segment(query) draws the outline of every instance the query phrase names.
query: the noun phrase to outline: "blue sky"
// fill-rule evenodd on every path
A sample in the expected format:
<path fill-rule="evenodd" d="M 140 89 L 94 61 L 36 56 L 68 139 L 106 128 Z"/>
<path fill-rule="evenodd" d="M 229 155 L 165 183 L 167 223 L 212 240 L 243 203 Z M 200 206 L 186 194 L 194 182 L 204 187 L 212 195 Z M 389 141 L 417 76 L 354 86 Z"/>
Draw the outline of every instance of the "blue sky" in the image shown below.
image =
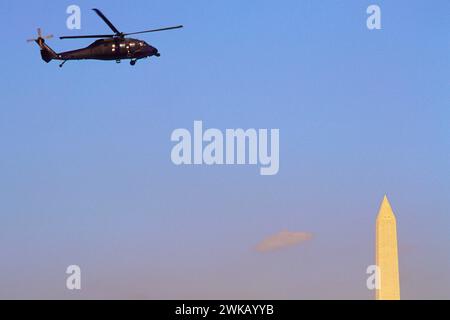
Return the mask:
<path fill-rule="evenodd" d="M 0 297 L 17 298 L 315 298 L 370 299 L 374 295 L 365 288 L 367 266 L 374 263 L 374 225 L 378 207 L 387 192 L 398 220 L 402 298 L 449 298 L 450 277 L 446 272 L 450 267 L 450 179 L 449 38 L 449 1 L 206 1 L 188 1 L 135 1 L 131 6 L 122 1 L 76 1 L 82 10 L 82 31 L 70 31 L 66 27 L 68 1 L 2 1 L 0 27 L 8 32 L 2 41 L 0 131 Z M 171 132 L 177 128 L 191 128 L 194 120 L 201 120 L 207 128 L 280 128 L 280 173 L 275 177 L 260 177 L 257 167 L 176 167 L 170 162 Z M 124 32 L 181 24 L 185 29 L 141 36 L 160 50 L 162 57 L 140 61 L 135 67 L 111 62 L 69 62 L 61 70 L 54 61 L 48 65 L 41 61 L 37 45 L 24 42 L 35 35 L 37 26 L 58 36 L 109 32 L 106 25 L 90 9 L 98 6 Z M 255 252 L 254 247 L 264 239 L 283 230 L 312 233 L 312 239 L 295 247 L 268 253 Z M 83 291 L 76 293 L 65 291 L 65 268 L 72 263 L 80 265 L 83 271 Z M 382 7 L 382 31 L 369 31 L 366 27 L 366 8 L 373 2 Z M 56 52 L 89 45 L 89 40 L 62 41 L 54 39 L 47 42 Z"/>

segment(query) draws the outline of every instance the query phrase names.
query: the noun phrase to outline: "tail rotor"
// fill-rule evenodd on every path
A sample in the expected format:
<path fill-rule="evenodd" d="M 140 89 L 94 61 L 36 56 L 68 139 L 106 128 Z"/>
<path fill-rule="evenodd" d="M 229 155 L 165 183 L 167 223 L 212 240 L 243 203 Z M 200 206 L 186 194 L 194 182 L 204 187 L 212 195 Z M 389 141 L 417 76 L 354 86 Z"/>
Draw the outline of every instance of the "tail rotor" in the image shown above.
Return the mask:
<path fill-rule="evenodd" d="M 27 42 L 38 42 L 38 44 L 42 40 L 52 39 L 55 36 L 51 35 L 43 36 L 42 33 L 42 29 L 40 28 L 37 29 L 38 38 L 34 39 L 28 39 Z"/>
<path fill-rule="evenodd" d="M 44 36 L 43 37 L 41 28 L 37 28 L 37 33 L 38 37 L 35 39 L 30 39 L 26 41 L 29 42 L 36 42 L 40 48 L 41 52 L 41 56 L 44 61 L 48 63 L 49 62 L 54 59 L 58 59 L 57 53 L 52 50 L 45 42 L 46 39 L 50 39 L 54 37 L 51 35 Z"/>

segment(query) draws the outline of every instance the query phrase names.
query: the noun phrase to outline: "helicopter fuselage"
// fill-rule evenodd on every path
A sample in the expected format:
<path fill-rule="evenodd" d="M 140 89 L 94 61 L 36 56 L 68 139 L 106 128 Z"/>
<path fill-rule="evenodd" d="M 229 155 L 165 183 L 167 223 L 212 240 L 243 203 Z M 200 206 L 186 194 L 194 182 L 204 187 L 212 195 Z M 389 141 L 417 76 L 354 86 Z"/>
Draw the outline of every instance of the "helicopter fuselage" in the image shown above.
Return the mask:
<path fill-rule="evenodd" d="M 57 54 L 57 60 L 85 60 L 89 59 L 96 60 L 114 60 L 118 61 L 125 59 L 137 60 L 152 56 L 159 56 L 159 53 L 157 49 L 151 46 L 144 41 L 131 38 L 112 38 L 110 39 L 100 39 L 94 42 L 86 48 L 63 52 Z"/>

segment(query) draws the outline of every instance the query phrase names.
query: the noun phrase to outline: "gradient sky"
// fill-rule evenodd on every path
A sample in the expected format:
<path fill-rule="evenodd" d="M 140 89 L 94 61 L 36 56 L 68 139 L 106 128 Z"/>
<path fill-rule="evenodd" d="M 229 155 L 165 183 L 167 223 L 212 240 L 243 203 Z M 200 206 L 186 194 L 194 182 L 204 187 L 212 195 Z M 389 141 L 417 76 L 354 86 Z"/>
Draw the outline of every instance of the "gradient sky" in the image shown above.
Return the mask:
<path fill-rule="evenodd" d="M 446 0 L 352 1 L 205 1 L 101 1 L 0 1 L 2 39 L 0 133 L 0 298 L 148 298 L 373 299 L 374 293 L 366 290 L 366 267 L 374 263 L 375 218 L 382 199 L 387 192 L 398 221 L 401 287 L 403 299 L 450 298 L 450 61 L 450 2 Z M 280 128 L 280 173 L 274 177 L 260 177 L 257 166 L 175 167 L 170 160 L 170 133 L 177 128 L 192 128 L 193 120 L 202 120 L 207 128 Z M 135 67 L 111 62 L 69 62 L 61 70 L 54 61 L 48 65 L 41 61 L 37 45 L 24 42 L 35 35 L 37 26 L 57 36 L 108 32 L 108 28 L 90 9 L 98 6 L 124 32 L 184 23 L 186 29 L 141 36 L 160 50 L 162 57 L 141 61 Z M 285 230 L 313 236 L 308 240 L 281 250 L 262 251 L 254 249 L 264 240 Z M 82 269 L 83 290 L 73 293 L 65 289 L 66 266 L 77 263 Z M 373 2 L 381 6 L 383 31 L 369 31 L 366 27 L 366 8 Z M 74 3 L 82 7 L 82 31 L 66 30 L 67 6 Z M 88 45 L 90 40 L 62 41 L 54 39 L 47 43 L 58 52 Z"/>

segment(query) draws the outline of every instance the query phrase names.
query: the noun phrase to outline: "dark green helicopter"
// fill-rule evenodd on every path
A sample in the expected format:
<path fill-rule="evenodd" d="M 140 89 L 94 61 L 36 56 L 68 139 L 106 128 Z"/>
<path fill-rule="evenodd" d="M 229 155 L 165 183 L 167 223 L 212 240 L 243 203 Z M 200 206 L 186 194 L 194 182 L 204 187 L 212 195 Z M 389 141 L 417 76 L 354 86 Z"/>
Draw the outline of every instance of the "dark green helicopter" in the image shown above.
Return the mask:
<path fill-rule="evenodd" d="M 54 35 L 43 36 L 40 27 L 38 30 L 38 38 L 28 40 L 28 42 L 36 42 L 39 46 L 41 50 L 41 56 L 44 61 L 48 63 L 52 60 L 57 60 L 64 61 L 58 66 L 62 67 L 68 60 L 85 60 L 89 59 L 98 60 L 114 60 L 118 63 L 125 59 L 129 59 L 132 66 L 134 66 L 138 60 L 153 56 L 159 57 L 160 53 L 156 48 L 139 39 L 127 38 L 127 36 L 182 28 L 182 25 L 171 27 L 128 33 L 120 32 L 99 9 L 93 9 L 102 20 L 110 27 L 114 34 L 93 35 L 71 36 L 60 37 L 60 39 L 71 39 L 94 38 L 100 38 L 85 48 L 65 52 L 57 53 L 45 43 L 45 39 L 51 39 Z"/>

